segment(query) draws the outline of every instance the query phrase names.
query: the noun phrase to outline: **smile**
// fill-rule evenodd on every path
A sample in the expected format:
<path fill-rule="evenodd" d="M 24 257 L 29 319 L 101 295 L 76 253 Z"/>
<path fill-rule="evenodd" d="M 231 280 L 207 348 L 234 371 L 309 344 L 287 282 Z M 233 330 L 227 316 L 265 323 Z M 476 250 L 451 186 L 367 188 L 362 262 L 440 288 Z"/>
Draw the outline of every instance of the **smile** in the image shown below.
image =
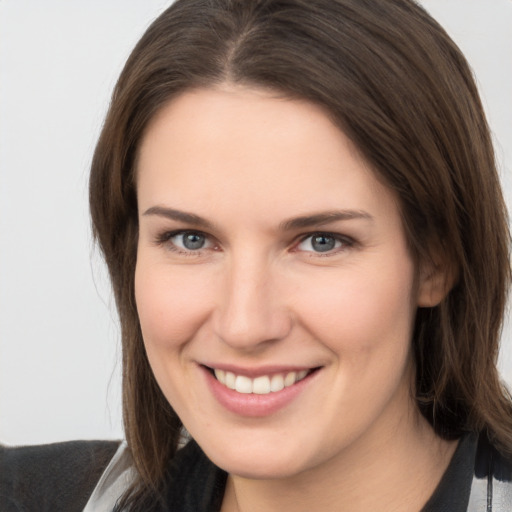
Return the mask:
<path fill-rule="evenodd" d="M 244 394 L 256 394 L 263 395 L 278 392 L 287 387 L 292 386 L 306 377 L 312 370 L 308 370 L 292 371 L 284 373 L 279 373 L 271 375 L 264 375 L 253 378 L 243 375 L 237 375 L 232 372 L 214 368 L 213 372 L 217 380 L 222 384 L 228 388 Z"/>
<path fill-rule="evenodd" d="M 319 366 L 310 368 L 281 368 L 239 369 L 232 367 L 218 368 L 214 363 L 210 366 L 201 364 L 202 372 L 206 379 L 206 383 L 219 404 L 232 413 L 249 418 L 258 418 L 270 416 L 291 404 L 317 381 L 323 367 Z"/>

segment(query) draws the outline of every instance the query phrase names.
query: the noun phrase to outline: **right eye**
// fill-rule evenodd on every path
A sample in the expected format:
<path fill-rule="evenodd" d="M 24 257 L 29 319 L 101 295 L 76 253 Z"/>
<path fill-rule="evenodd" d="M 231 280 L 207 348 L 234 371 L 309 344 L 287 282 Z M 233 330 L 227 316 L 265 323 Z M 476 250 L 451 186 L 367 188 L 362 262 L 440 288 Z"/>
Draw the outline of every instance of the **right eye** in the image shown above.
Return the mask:
<path fill-rule="evenodd" d="M 197 231 L 183 230 L 181 231 L 167 232 L 159 236 L 157 240 L 159 244 L 166 245 L 170 250 L 187 255 L 198 255 L 202 250 L 214 248 L 214 243 L 210 240 L 208 236 L 203 233 Z"/>
<path fill-rule="evenodd" d="M 205 235 L 199 233 L 193 232 L 185 232 L 173 236 L 170 240 L 176 247 L 187 250 L 195 251 L 204 248 L 207 241 Z"/>

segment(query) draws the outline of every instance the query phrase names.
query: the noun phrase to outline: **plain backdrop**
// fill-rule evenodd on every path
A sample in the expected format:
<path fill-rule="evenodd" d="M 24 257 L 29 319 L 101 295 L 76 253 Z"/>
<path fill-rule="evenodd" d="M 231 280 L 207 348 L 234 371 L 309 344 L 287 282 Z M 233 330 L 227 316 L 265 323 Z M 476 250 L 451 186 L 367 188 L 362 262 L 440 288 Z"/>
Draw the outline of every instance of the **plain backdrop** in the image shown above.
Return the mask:
<path fill-rule="evenodd" d="M 105 268 L 91 241 L 87 202 L 88 167 L 113 85 L 129 52 L 148 25 L 171 2 L 157 0 L 0 0 L 0 441 L 9 444 L 29 444 L 81 438 L 122 438 L 120 394 L 119 331 Z M 426 8 L 442 23 L 464 52 L 475 71 L 494 137 L 507 203 L 512 204 L 512 0 L 422 0 Z M 512 329 L 505 327 L 500 365 L 503 378 L 512 386 Z"/>

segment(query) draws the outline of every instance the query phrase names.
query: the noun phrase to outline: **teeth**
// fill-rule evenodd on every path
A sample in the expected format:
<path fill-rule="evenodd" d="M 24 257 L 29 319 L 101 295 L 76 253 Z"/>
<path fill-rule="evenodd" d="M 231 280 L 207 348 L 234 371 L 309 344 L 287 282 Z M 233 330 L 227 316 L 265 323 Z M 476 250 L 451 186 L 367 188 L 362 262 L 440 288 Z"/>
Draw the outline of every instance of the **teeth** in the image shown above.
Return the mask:
<path fill-rule="evenodd" d="M 225 385 L 230 389 L 235 390 L 235 387 L 236 377 L 233 373 L 229 372 L 226 372 L 225 377 Z"/>
<path fill-rule="evenodd" d="M 284 386 L 286 387 L 290 386 L 296 382 L 296 378 L 297 376 L 296 372 L 291 372 L 287 374 L 284 380 Z"/>
<path fill-rule="evenodd" d="M 240 393 L 247 394 L 253 393 L 256 394 L 267 394 L 271 392 L 276 392 L 280 391 L 286 387 L 289 387 L 307 376 L 309 370 L 302 370 L 297 372 L 293 371 L 285 374 L 275 374 L 271 376 L 265 375 L 252 379 L 246 376 L 240 375 L 236 375 L 232 372 L 216 369 L 214 369 L 214 373 L 217 380 L 230 389 L 235 390 Z"/>
<path fill-rule="evenodd" d="M 226 373 L 224 370 L 216 369 L 214 372 L 217 379 L 221 382 L 225 384 L 226 384 Z"/>
<path fill-rule="evenodd" d="M 279 374 L 275 374 L 277 375 L 273 375 L 270 381 L 270 391 L 275 392 L 280 391 L 285 388 L 283 375 Z"/>
<path fill-rule="evenodd" d="M 235 390 L 240 393 L 244 393 L 247 394 L 252 393 L 252 380 L 248 377 L 240 375 L 236 377 L 235 384 Z"/>
<path fill-rule="evenodd" d="M 270 378 L 267 376 L 256 377 L 252 382 L 252 392 L 256 394 L 266 394 L 270 393 L 271 388 L 270 387 Z"/>

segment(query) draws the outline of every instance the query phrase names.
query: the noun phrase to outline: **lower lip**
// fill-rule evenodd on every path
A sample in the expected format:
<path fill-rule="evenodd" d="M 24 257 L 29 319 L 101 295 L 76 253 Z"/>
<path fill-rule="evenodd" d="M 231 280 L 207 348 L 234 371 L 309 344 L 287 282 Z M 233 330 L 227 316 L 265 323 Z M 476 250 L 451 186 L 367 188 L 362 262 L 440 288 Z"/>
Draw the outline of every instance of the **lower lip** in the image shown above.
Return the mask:
<path fill-rule="evenodd" d="M 228 388 L 222 384 L 206 368 L 201 367 L 206 378 L 209 387 L 212 393 L 220 404 L 229 411 L 238 415 L 248 417 L 262 417 L 271 415 L 282 409 L 292 402 L 313 380 L 319 371 L 315 371 L 293 385 L 285 388 L 277 392 L 271 392 L 267 394 L 246 394 L 237 392 Z"/>

